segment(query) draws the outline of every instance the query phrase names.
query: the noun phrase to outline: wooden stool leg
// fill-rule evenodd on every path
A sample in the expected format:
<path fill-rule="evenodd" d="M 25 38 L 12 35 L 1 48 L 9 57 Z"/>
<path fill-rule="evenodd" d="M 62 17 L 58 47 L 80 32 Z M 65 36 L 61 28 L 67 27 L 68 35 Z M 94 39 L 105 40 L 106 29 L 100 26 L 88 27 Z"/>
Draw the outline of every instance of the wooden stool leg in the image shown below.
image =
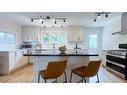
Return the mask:
<path fill-rule="evenodd" d="M 72 80 L 72 73 L 74 72 L 71 72 L 70 79 L 70 84 Z"/>

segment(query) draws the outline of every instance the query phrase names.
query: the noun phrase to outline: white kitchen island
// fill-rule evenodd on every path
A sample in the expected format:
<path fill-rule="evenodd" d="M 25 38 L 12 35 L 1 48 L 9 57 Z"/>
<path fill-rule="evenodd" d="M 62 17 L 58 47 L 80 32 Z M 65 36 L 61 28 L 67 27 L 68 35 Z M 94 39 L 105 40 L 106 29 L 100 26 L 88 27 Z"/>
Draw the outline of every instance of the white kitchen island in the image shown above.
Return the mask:
<path fill-rule="evenodd" d="M 37 83 L 38 79 L 38 72 L 39 70 L 43 70 L 46 69 L 47 65 L 49 61 L 55 61 L 62 60 L 66 58 L 68 58 L 68 61 L 66 69 L 68 83 L 70 79 L 71 68 L 72 69 L 76 67 L 82 66 L 83 65 L 87 66 L 89 61 L 89 57 L 94 56 L 92 57 L 97 56 L 98 56 L 98 54 L 86 53 L 78 54 L 80 53 L 76 54 L 78 53 L 69 53 L 65 54 L 53 53 L 46 53 L 40 52 L 36 53 L 38 52 L 34 52 L 30 54 L 24 54 L 24 56 L 32 56 L 34 60 L 34 80 L 33 82 Z M 72 82 L 74 82 L 74 83 L 82 79 L 78 76 L 77 75 L 73 75 L 73 79 Z M 63 82 L 64 80 L 64 75 L 62 75 L 59 79 L 58 77 L 58 82 Z M 41 77 L 41 82 L 45 82 L 44 81 Z M 53 80 L 49 80 L 48 82 L 55 81 Z M 87 77 L 87 82 L 89 81 Z"/>

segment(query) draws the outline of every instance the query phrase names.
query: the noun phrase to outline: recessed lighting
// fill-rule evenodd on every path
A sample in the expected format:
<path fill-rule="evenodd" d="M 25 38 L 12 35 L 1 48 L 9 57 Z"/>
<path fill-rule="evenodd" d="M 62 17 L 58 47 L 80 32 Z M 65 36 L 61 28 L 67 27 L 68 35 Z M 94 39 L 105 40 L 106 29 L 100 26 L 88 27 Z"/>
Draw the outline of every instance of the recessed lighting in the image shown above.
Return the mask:
<path fill-rule="evenodd" d="M 62 25 L 61 27 L 63 27 Z"/>

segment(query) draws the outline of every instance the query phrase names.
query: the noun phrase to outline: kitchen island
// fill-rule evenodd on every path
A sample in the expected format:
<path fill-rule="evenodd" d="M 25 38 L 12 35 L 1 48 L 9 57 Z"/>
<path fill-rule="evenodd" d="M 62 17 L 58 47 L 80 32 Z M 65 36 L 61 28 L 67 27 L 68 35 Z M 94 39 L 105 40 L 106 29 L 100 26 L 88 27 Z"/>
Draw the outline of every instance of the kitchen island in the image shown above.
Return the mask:
<path fill-rule="evenodd" d="M 65 54 L 60 54 L 57 52 L 51 52 L 53 53 L 49 52 L 51 53 L 47 52 L 33 52 L 29 54 L 24 54 L 24 56 L 32 56 L 34 61 L 34 81 L 32 81 L 36 83 L 38 80 L 38 72 L 39 70 L 43 70 L 46 69 L 47 65 L 49 61 L 53 61 L 62 60 L 66 58 L 68 59 L 68 62 L 66 70 L 67 74 L 67 79 L 69 83 L 70 75 L 70 70 L 73 68 L 78 67 L 83 65 L 87 66 L 89 61 L 89 57 L 93 57 L 91 56 L 96 57 L 94 56 L 98 57 L 98 54 L 96 53 L 87 53 L 89 52 L 83 53 L 69 53 L 69 52 Z M 72 82 L 76 82 L 80 80 L 80 77 L 79 77 L 75 75 L 74 74 Z M 64 76 L 61 76 L 58 80 L 58 82 L 62 82 L 64 80 Z M 42 82 L 44 82 L 42 78 L 41 81 Z M 51 81 L 53 80 L 49 80 L 49 82 Z M 87 80 L 88 82 L 88 77 Z"/>

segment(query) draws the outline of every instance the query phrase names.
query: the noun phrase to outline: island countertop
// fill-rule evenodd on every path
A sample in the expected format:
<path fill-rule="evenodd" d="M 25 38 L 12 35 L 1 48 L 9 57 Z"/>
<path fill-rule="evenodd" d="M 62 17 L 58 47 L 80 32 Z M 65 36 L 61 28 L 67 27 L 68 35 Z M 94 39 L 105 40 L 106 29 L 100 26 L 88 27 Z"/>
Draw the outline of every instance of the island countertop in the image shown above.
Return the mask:
<path fill-rule="evenodd" d="M 26 54 L 22 54 L 25 56 L 98 56 L 98 53 L 91 53 L 85 52 L 87 53 L 68 53 L 64 54 L 56 53 L 34 53 Z"/>

